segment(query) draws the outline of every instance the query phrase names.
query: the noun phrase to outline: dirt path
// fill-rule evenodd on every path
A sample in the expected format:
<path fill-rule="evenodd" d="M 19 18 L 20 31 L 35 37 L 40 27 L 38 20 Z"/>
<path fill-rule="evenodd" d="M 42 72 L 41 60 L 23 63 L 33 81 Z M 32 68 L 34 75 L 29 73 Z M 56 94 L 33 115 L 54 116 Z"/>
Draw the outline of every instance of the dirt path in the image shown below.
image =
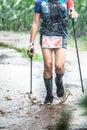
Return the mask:
<path fill-rule="evenodd" d="M 68 48 L 67 50 L 67 54 L 66 65 L 65 64 L 66 71 L 64 77 L 64 84 L 65 88 L 70 90 L 73 96 L 69 97 L 65 104 L 61 105 L 51 106 L 43 106 L 36 104 L 32 105 L 27 93 L 29 92 L 29 87 L 30 81 L 29 83 L 30 77 L 29 78 L 30 68 L 30 61 L 27 59 L 22 58 L 22 55 L 14 50 L 10 49 L 0 48 L 0 114 L 0 129 L 3 130 L 53 130 L 53 127 L 59 119 L 61 114 L 61 111 L 66 108 L 72 110 L 72 117 L 70 122 L 71 126 L 72 129 L 75 130 L 75 128 L 86 127 L 87 123 L 86 124 L 87 120 L 83 113 L 84 112 L 78 104 L 78 102 L 83 96 L 82 92 L 81 91 L 81 87 L 79 78 L 79 74 L 77 60 L 76 53 L 75 49 Z M 38 62 L 34 62 L 33 65 L 33 94 L 37 96 L 37 98 L 41 100 L 43 103 L 45 95 L 45 90 L 42 76 L 43 74 L 43 63 Z M 9 44 L 14 45 L 18 47 L 23 47 L 27 48 L 28 46 L 28 42 L 29 34 L 8 32 L 2 32 L 1 30 L 0 35 L 0 42 L 3 42 Z M 78 51 L 80 52 L 80 58 L 83 77 L 84 86 L 86 89 L 87 79 L 87 63 L 86 59 L 87 55 L 87 52 L 82 51 Z M 39 40 L 37 36 L 36 41 L 37 45 L 36 46 L 36 51 L 40 50 L 40 47 L 38 43 Z M 54 83 L 54 95 L 56 98 L 56 92 L 55 94 L 56 87 Z M 55 79 L 55 75 L 54 73 L 54 77 Z"/>

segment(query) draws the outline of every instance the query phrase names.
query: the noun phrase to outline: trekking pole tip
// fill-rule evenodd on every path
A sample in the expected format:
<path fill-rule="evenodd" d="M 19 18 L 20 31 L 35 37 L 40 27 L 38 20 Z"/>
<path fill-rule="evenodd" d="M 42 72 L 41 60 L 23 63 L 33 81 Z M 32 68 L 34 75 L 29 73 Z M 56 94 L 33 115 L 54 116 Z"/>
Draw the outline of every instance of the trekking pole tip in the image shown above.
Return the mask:
<path fill-rule="evenodd" d="M 32 94 L 31 90 L 30 93 L 31 94 Z"/>
<path fill-rule="evenodd" d="M 82 91 L 84 94 L 84 89 Z"/>

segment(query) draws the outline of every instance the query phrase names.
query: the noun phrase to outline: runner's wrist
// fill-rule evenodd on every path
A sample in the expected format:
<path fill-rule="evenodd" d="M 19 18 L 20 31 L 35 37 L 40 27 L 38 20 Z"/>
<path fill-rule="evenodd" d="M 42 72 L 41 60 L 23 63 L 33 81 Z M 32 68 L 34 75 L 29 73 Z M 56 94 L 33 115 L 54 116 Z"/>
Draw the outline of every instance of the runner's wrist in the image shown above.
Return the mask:
<path fill-rule="evenodd" d="M 30 42 L 29 45 L 29 46 L 34 45 L 34 42 Z"/>

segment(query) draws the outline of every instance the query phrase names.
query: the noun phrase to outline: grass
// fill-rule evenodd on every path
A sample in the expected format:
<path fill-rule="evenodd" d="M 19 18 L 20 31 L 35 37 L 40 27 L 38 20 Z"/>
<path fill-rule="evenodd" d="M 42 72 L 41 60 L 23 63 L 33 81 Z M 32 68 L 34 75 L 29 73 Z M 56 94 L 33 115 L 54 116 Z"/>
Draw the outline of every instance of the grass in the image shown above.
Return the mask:
<path fill-rule="evenodd" d="M 22 56 L 25 58 L 29 58 L 27 52 L 28 51 L 24 48 L 18 48 L 12 45 L 9 45 L 2 42 L 0 42 L 0 47 L 8 48 L 16 50 L 18 52 L 22 53 Z M 33 59 L 35 61 L 40 61 L 41 63 L 42 60 L 42 56 L 40 54 L 36 53 L 35 52 Z"/>
<path fill-rule="evenodd" d="M 67 40 L 68 46 L 73 47 L 75 47 L 74 39 L 72 37 L 68 37 Z"/>
<path fill-rule="evenodd" d="M 10 45 L 0 42 L 0 47 L 8 48 L 16 50 L 18 52 L 22 52 L 22 49 L 15 47 L 11 45 Z"/>
<path fill-rule="evenodd" d="M 87 90 L 86 88 L 84 95 L 84 97 L 80 100 L 79 104 L 84 110 L 84 115 L 86 115 L 87 117 Z M 85 88 L 87 86 L 86 84 Z"/>
<path fill-rule="evenodd" d="M 79 49 L 82 50 L 87 51 L 87 37 L 85 35 L 84 37 L 76 38 L 77 40 L 77 44 Z M 68 45 L 71 47 L 75 47 L 75 41 L 73 37 L 68 37 Z"/>
<path fill-rule="evenodd" d="M 68 110 L 64 108 L 61 114 L 61 118 L 60 119 L 56 125 L 56 129 L 54 130 L 69 130 L 70 125 L 71 113 L 70 109 Z"/>
<path fill-rule="evenodd" d="M 83 41 L 87 41 L 87 36 L 82 36 L 84 37 L 80 37 L 79 40 Z"/>

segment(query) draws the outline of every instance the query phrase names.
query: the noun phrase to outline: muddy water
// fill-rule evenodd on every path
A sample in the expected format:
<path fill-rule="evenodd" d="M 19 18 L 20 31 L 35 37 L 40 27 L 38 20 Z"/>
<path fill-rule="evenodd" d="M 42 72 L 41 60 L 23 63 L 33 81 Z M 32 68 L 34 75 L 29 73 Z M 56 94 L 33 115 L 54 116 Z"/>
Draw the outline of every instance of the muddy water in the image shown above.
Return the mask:
<path fill-rule="evenodd" d="M 65 67 L 66 69 L 64 77 L 64 84 L 65 88 L 70 90 L 72 94 L 68 99 L 65 104 L 61 105 L 51 106 L 42 106 L 37 104 L 33 105 L 31 104 L 31 100 L 29 99 L 28 94 L 30 90 L 30 60 L 22 58 L 21 54 L 11 49 L 7 49 L 1 48 L 0 51 L 0 114 L 0 129 L 5 130 L 47 130 L 52 128 L 59 119 L 61 114 L 62 109 L 66 108 L 66 107 L 71 110 L 72 110 L 72 117 L 70 123 L 73 130 L 77 128 L 78 129 L 85 127 L 87 128 L 87 120 L 84 114 L 82 113 L 84 112 L 80 106 L 78 104 L 79 100 L 83 97 L 83 94 L 81 90 L 81 86 L 79 76 L 78 66 L 77 61 L 75 49 L 70 49 L 69 47 L 69 51 L 67 53 L 67 57 Z M 33 93 L 37 98 L 43 102 L 44 101 L 45 93 L 45 89 L 43 79 L 42 77 L 43 73 L 43 63 L 37 62 L 33 62 Z M 87 80 L 87 70 L 86 68 L 87 64 L 86 60 L 87 54 L 86 52 L 80 52 L 80 56 L 83 78 L 84 87 L 86 88 Z M 56 92 L 55 94 L 56 87 L 54 83 L 53 84 L 53 90 L 55 98 L 56 98 Z M 54 98 L 54 103 L 58 101 Z M 55 79 L 55 75 L 54 73 L 54 77 Z"/>

